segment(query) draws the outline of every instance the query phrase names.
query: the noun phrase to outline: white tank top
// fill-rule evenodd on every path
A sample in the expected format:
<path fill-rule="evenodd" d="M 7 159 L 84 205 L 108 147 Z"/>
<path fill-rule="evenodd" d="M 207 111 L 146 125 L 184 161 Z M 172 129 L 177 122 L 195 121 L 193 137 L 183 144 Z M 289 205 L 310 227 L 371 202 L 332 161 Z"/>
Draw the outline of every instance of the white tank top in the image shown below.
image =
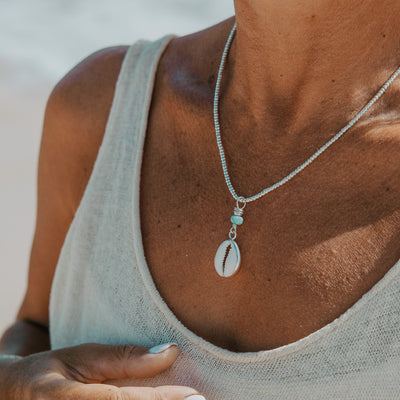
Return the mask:
<path fill-rule="evenodd" d="M 157 66 L 162 52 L 173 36 L 166 36 L 154 42 L 140 41 L 129 48 L 122 66 L 104 138 L 92 174 L 61 251 L 53 283 L 50 302 L 50 332 L 52 349 L 92 342 L 107 344 L 130 344 L 153 346 L 161 343 L 176 342 L 180 348 L 180 356 L 170 369 L 151 379 L 129 381 L 129 384 L 154 386 L 172 384 L 191 386 L 206 396 L 207 400 L 287 400 L 400 399 L 400 260 L 390 270 L 385 277 L 345 313 L 333 322 L 305 338 L 273 350 L 244 353 L 235 353 L 209 343 L 183 326 L 158 293 L 147 266 L 142 243 L 139 210 L 139 188 L 142 157 L 148 116 Z"/>

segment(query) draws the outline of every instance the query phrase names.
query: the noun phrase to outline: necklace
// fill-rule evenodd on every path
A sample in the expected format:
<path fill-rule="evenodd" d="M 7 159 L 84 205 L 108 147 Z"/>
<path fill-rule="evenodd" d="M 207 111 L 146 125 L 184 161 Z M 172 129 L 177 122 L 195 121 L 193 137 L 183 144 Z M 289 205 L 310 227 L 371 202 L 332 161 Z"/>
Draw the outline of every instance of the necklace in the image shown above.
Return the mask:
<path fill-rule="evenodd" d="M 281 180 L 250 197 L 246 198 L 237 194 L 231 182 L 226 161 L 225 154 L 221 139 L 221 132 L 219 120 L 219 101 L 222 77 L 226 61 L 236 30 L 236 22 L 230 33 L 224 49 L 220 64 L 214 97 L 214 118 L 215 130 L 224 177 L 229 190 L 236 202 L 231 220 L 232 226 L 229 232 L 229 239 L 225 240 L 219 247 L 215 256 L 214 263 L 217 273 L 222 277 L 230 277 L 237 273 L 239 269 L 241 261 L 241 257 L 239 248 L 235 240 L 237 236 L 237 226 L 242 225 L 244 221 L 243 214 L 246 204 L 256 200 L 286 183 L 310 164 L 330 146 L 336 141 L 355 124 L 384 93 L 400 73 L 400 66 L 396 71 L 369 102 L 364 107 L 351 121 L 326 143 L 315 152 L 312 156 Z"/>

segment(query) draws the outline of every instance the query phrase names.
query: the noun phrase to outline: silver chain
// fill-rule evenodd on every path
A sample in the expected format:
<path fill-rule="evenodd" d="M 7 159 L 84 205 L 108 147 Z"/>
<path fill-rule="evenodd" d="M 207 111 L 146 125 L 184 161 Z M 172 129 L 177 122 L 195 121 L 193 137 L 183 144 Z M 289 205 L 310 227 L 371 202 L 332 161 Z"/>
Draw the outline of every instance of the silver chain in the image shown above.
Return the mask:
<path fill-rule="evenodd" d="M 226 61 L 233 38 L 236 31 L 236 22 L 232 29 L 224 49 L 219 69 L 214 98 L 214 120 L 216 136 L 224 175 L 226 183 L 233 197 L 238 201 L 245 203 L 251 202 L 256 200 L 286 183 L 310 164 L 354 125 L 385 92 L 400 73 L 400 66 L 396 71 L 375 95 L 353 119 L 333 137 L 315 152 L 311 157 L 285 177 L 271 186 L 266 188 L 257 194 L 247 198 L 242 196 L 238 196 L 231 182 L 226 161 L 225 154 L 221 139 L 219 117 L 219 101 L 222 76 Z"/>

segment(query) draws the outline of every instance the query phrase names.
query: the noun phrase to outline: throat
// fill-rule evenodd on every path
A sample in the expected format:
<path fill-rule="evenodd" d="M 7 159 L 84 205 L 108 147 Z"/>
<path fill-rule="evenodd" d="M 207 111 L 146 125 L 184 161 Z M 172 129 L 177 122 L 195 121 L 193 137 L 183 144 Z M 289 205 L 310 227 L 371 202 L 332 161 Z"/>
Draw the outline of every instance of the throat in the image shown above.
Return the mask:
<path fill-rule="evenodd" d="M 380 3 L 375 1 L 357 2 L 296 2 L 289 0 L 278 2 L 267 0 L 235 0 L 236 12 L 237 32 L 228 61 L 229 77 L 226 82 L 232 87 L 229 99 L 239 99 L 249 103 L 257 121 L 265 121 L 265 110 L 275 111 L 272 115 L 278 110 L 286 111 L 286 116 L 299 127 L 302 119 L 306 120 L 318 113 L 319 107 L 326 108 L 339 104 L 344 108 L 343 113 L 350 114 L 368 101 L 372 91 L 376 91 L 400 65 L 397 25 L 400 18 L 400 7 L 397 1 L 390 1 L 388 7 L 381 7 Z"/>

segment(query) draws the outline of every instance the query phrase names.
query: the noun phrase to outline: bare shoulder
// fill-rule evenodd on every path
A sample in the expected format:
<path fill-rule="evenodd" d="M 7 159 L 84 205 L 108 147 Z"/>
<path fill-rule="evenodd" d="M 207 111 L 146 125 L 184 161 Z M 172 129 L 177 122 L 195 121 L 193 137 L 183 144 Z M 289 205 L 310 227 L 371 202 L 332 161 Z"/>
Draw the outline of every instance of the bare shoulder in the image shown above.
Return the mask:
<path fill-rule="evenodd" d="M 68 167 L 70 183 L 72 206 L 77 206 L 82 195 L 94 164 L 101 143 L 103 138 L 108 117 L 114 95 L 115 87 L 123 60 L 127 50 L 127 46 L 121 46 L 101 50 L 89 56 L 75 67 L 55 86 L 48 100 L 43 134 L 42 145 L 48 144 L 49 147 L 42 150 L 54 154 L 58 153 L 57 145 L 61 145 L 65 155 L 65 161 L 64 166 Z M 70 169 L 71 164 L 78 166 L 75 171 Z"/>
<path fill-rule="evenodd" d="M 50 104 L 65 106 L 70 110 L 86 112 L 91 110 L 95 111 L 100 107 L 105 107 L 110 106 L 115 86 L 124 57 L 128 48 L 127 46 L 119 46 L 100 50 L 90 55 L 78 64 L 69 72 L 65 75 L 55 87 L 50 96 Z"/>

